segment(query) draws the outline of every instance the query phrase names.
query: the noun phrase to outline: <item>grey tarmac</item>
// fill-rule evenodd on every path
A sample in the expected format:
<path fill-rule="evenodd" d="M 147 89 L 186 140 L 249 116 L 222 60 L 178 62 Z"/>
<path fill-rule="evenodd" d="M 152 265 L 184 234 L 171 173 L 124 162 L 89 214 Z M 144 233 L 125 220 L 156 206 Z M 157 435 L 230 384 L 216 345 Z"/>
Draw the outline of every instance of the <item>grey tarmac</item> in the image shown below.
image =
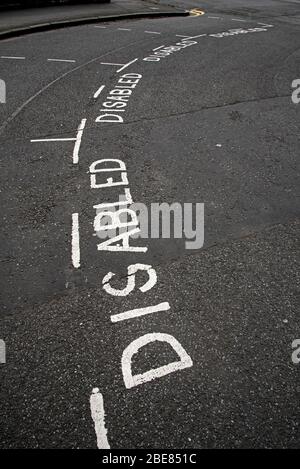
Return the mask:
<path fill-rule="evenodd" d="M 7 103 L 0 106 L 1 182 L 2 233 L 0 247 L 0 338 L 6 343 L 6 364 L 1 363 L 0 448 L 97 448 L 97 441 L 90 405 L 91 390 L 98 388 L 103 396 L 108 443 L 111 448 L 299 448 L 299 421 L 300 365 L 292 362 L 293 341 L 300 338 L 299 315 L 299 140 L 300 105 L 292 103 L 292 81 L 300 76 L 300 2 L 272 1 L 254 2 L 250 10 L 244 0 L 197 2 L 167 1 L 171 5 L 204 8 L 204 16 L 130 20 L 66 28 L 0 41 L 0 57 L 25 57 L 21 60 L 0 58 L 0 77 L 7 83 Z M 91 190 L 89 168 L 96 160 L 113 158 L 124 161 L 132 199 L 149 207 L 152 203 L 205 203 L 205 239 L 203 249 L 187 251 L 181 239 L 148 239 L 131 243 L 148 247 L 147 252 L 113 252 L 97 250 L 98 239 L 94 234 L 95 204 L 115 202 L 124 190 L 120 186 Z M 124 350 L 136 339 L 151 333 L 172 335 L 190 356 L 193 365 L 131 388 L 125 388 L 121 362 Z M 102 279 L 110 272 L 116 274 L 110 284 L 116 289 L 126 288 L 128 266 L 139 263 L 154 267 L 158 281 L 148 292 L 138 290 L 148 279 L 148 271 L 136 276 L 137 287 L 127 296 L 110 296 L 102 286 Z M 174 350 L 162 343 L 151 342 L 134 357 L 133 372 L 137 375 L 177 360 Z M 135 85 L 123 111 L 123 123 L 96 121 L 107 98 L 117 86 Z M 114 323 L 111 316 L 168 302 L 170 309 Z M 78 214 L 80 241 L 80 268 L 73 268 L 71 255 L 73 214 Z M 188 40 L 196 43 L 153 61 L 144 60 L 156 51 Z M 86 119 L 78 155 L 78 164 L 73 164 L 75 138 L 82 119 Z"/>

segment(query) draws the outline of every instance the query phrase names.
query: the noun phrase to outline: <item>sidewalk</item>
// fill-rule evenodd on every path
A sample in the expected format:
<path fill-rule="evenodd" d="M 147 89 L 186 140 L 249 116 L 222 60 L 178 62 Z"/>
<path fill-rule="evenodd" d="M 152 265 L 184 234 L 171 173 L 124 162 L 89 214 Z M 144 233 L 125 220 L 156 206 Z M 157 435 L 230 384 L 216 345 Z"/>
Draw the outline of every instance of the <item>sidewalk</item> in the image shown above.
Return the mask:
<path fill-rule="evenodd" d="M 170 6 L 159 5 L 153 2 L 138 0 L 112 0 L 111 3 L 90 4 L 76 5 L 64 5 L 39 8 L 21 9 L 1 12 L 0 19 L 0 39 L 7 37 L 66 26 L 76 25 L 84 23 L 120 19 L 157 16 L 183 16 L 188 14 L 186 10 L 177 8 Z"/>

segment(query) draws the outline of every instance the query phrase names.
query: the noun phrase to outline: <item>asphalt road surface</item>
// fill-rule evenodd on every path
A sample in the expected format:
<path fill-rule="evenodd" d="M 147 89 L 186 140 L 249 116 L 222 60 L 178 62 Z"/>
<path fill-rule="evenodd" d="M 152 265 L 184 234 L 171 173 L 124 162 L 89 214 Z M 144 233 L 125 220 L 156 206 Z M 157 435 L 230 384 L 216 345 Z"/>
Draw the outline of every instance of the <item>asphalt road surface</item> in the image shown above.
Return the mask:
<path fill-rule="evenodd" d="M 1 383 L 0 432 L 1 448 L 97 448 L 107 444 L 112 448 L 299 448 L 300 365 L 293 355 L 292 341 L 300 338 L 299 315 L 299 138 L 300 104 L 292 103 L 292 82 L 300 77 L 300 2 L 254 1 L 250 12 L 246 1 L 210 2 L 167 2 L 205 9 L 203 16 L 125 21 L 82 26 L 29 35 L 0 42 L 0 76 L 7 84 L 7 103 L 0 106 L 0 161 L 2 229 L 0 248 L 1 281 L 0 337 L 6 343 L 6 364 L 0 364 Z M 123 252 L 98 249 L 104 241 L 94 234 L 99 204 L 116 203 L 127 188 L 134 202 L 150 206 L 155 203 L 204 204 L 204 246 L 186 250 L 186 239 L 129 239 L 129 246 L 148 250 Z M 138 264 L 148 266 L 135 274 L 127 266 Z M 105 103 L 127 103 L 114 108 L 107 114 Z M 90 398 L 95 387 L 100 391 Z"/>

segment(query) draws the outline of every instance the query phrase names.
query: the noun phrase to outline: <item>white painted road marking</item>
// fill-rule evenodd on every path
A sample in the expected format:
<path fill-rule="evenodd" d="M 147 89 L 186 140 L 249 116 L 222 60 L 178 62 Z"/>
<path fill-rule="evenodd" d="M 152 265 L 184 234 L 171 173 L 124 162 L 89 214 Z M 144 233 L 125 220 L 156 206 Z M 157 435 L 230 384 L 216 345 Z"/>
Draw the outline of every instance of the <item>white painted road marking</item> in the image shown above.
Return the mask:
<path fill-rule="evenodd" d="M 157 281 L 157 276 L 156 272 L 151 265 L 137 263 L 132 265 L 128 266 L 127 284 L 125 288 L 121 289 L 117 289 L 111 286 L 109 282 L 115 275 L 112 271 L 105 275 L 102 281 L 103 288 L 109 295 L 116 296 L 127 296 L 134 290 L 136 285 L 135 279 L 138 271 L 146 271 L 149 277 L 148 281 L 142 286 L 138 287 L 140 291 L 144 293 L 152 289 L 156 285 Z"/>
<path fill-rule="evenodd" d="M 124 64 L 115 63 L 111 63 L 101 62 L 101 65 L 106 65 L 117 66 L 121 66 Z"/>
<path fill-rule="evenodd" d="M 134 63 L 139 59 L 137 58 L 133 60 L 123 66 L 119 69 L 118 68 L 117 73 L 119 73 L 129 66 Z"/>
<path fill-rule="evenodd" d="M 159 50 L 160 49 L 166 46 L 164 45 L 162 45 L 158 47 L 153 49 L 153 51 Z"/>
<path fill-rule="evenodd" d="M 186 48 L 187 47 L 198 44 L 198 42 L 194 40 L 190 40 L 194 37 L 187 37 L 183 39 L 182 39 L 174 45 L 168 46 L 169 47 L 164 47 L 157 51 L 153 52 L 147 57 L 143 58 L 143 61 L 155 62 L 159 62 L 160 60 L 165 58 L 176 52 L 180 51 Z M 198 35 L 200 36 L 194 36 L 196 37 L 200 37 L 205 35 Z"/>
<path fill-rule="evenodd" d="M 118 30 L 123 31 L 131 31 L 131 29 L 125 28 L 118 28 Z"/>
<path fill-rule="evenodd" d="M 95 93 L 93 97 L 94 97 L 95 100 L 100 94 L 105 87 L 105 85 L 103 85 L 99 87 L 99 88 Z"/>
<path fill-rule="evenodd" d="M 177 35 L 176 36 L 184 38 L 182 41 L 183 42 L 185 42 L 185 40 L 195 39 L 195 38 L 207 36 L 207 34 L 200 34 L 202 35 L 193 36 Z"/>
<path fill-rule="evenodd" d="M 99 388 L 94 388 L 90 397 L 90 403 L 91 415 L 94 422 L 95 430 L 97 438 L 97 445 L 98 449 L 110 449 L 110 446 L 108 442 L 107 435 L 107 430 L 105 426 L 105 419 L 104 402 L 102 394 L 99 392 Z"/>
<path fill-rule="evenodd" d="M 274 25 L 271 25 L 263 23 L 258 22 L 257 24 L 261 25 L 265 27 L 274 27 Z"/>
<path fill-rule="evenodd" d="M 80 148 L 83 131 L 85 127 L 87 119 L 82 119 L 82 120 L 78 128 L 78 130 L 75 144 L 73 152 L 73 164 L 78 164 L 79 158 L 79 150 Z"/>
<path fill-rule="evenodd" d="M 72 216 L 72 263 L 74 267 L 74 268 L 78 269 L 80 266 L 80 247 L 79 226 L 79 218 L 78 213 L 73 213 Z"/>
<path fill-rule="evenodd" d="M 56 62 L 66 62 L 73 63 L 77 62 L 75 60 L 63 59 L 47 59 L 47 61 Z"/>
<path fill-rule="evenodd" d="M 4 340 L 2 339 L 0 339 L 0 364 L 5 364 L 6 362 L 6 345 Z"/>
<path fill-rule="evenodd" d="M 208 16 L 208 18 L 215 19 L 220 19 L 220 17 L 212 16 Z"/>
<path fill-rule="evenodd" d="M 192 36 L 191 35 L 190 39 L 193 39 L 201 37 L 207 36 L 207 34 L 200 34 L 202 35 Z"/>
<path fill-rule="evenodd" d="M 192 360 L 180 343 L 171 335 L 163 333 L 149 333 L 133 341 L 129 345 L 124 351 L 122 357 L 122 370 L 124 382 L 127 389 L 129 389 L 139 385 L 167 375 L 176 371 L 182 370 L 193 366 Z M 164 342 L 170 345 L 180 358 L 179 361 L 173 362 L 155 369 L 150 370 L 141 374 L 132 375 L 132 359 L 134 355 L 136 355 L 141 348 L 148 344 L 156 341 L 160 342 Z"/>
<path fill-rule="evenodd" d="M 148 31 L 144 31 L 145 33 L 152 34 L 161 34 L 161 32 Z"/>
<path fill-rule="evenodd" d="M 135 309 L 111 316 L 111 321 L 115 323 L 116 322 L 118 322 L 150 314 L 157 312 L 170 310 L 170 306 L 168 302 L 164 302 L 154 306 L 150 306 L 148 307 Z"/>
<path fill-rule="evenodd" d="M 1 59 L 10 59 L 23 60 L 26 58 L 24 57 L 8 56 L 1 56 Z"/>
<path fill-rule="evenodd" d="M 100 113 L 94 122 L 99 122 L 124 123 L 124 116 L 120 113 L 124 113 L 129 101 L 130 97 L 142 77 L 142 75 L 135 73 L 129 73 L 122 75 L 119 79 L 113 90 L 112 88 L 109 93 L 106 99 L 101 106 Z M 123 69 L 130 65 L 131 61 L 129 64 L 123 65 Z"/>
<path fill-rule="evenodd" d="M 246 22 L 246 20 L 239 19 L 235 19 L 233 18 L 230 20 L 240 22 Z"/>
<path fill-rule="evenodd" d="M 43 139 L 31 139 L 30 141 L 31 143 L 38 142 L 51 142 L 68 141 L 76 141 L 76 138 L 45 138 Z"/>

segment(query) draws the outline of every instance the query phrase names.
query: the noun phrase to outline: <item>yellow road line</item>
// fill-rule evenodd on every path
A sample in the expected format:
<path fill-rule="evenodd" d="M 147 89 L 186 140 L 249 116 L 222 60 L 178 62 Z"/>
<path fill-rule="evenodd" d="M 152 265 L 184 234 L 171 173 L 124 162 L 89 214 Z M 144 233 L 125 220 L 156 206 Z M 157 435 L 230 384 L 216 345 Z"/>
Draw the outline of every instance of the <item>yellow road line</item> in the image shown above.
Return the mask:
<path fill-rule="evenodd" d="M 206 13 L 198 8 L 195 8 L 189 11 L 190 15 L 195 16 L 201 16 L 205 14 Z"/>

